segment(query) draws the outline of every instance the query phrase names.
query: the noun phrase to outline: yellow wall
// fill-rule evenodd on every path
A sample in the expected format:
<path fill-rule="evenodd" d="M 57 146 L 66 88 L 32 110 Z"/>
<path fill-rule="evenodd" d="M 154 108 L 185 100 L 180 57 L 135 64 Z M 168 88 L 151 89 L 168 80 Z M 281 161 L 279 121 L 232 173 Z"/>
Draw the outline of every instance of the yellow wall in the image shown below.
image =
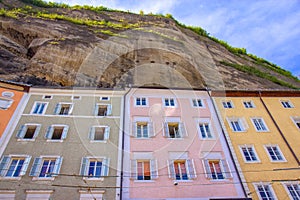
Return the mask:
<path fill-rule="evenodd" d="M 272 187 L 278 199 L 287 199 L 288 195 L 283 186 L 281 181 L 275 181 L 278 180 L 290 180 L 299 177 L 299 171 L 295 170 L 273 171 L 273 169 L 284 168 L 298 167 L 297 163 L 278 131 L 263 105 L 258 97 L 227 97 L 226 100 L 230 100 L 234 103 L 234 108 L 228 109 L 223 108 L 222 101 L 226 98 L 214 97 L 218 109 L 227 132 L 232 143 L 233 148 L 244 176 L 245 178 L 253 199 L 259 199 L 256 193 L 253 183 L 266 182 L 272 183 Z M 260 161 L 257 163 L 246 163 L 240 150 L 239 145 L 245 145 L 243 144 L 253 145 Z M 263 146 L 269 144 L 277 144 L 285 158 L 287 162 L 271 162 L 267 152 Z M 248 125 L 248 129 L 244 132 L 233 132 L 230 127 L 226 119 L 228 117 L 234 117 L 243 117 L 246 121 Z M 259 117 L 263 118 L 269 130 L 268 132 L 257 132 L 250 118 L 253 117 Z M 252 100 L 256 108 L 245 108 L 243 104 L 244 99 L 248 101 Z"/>

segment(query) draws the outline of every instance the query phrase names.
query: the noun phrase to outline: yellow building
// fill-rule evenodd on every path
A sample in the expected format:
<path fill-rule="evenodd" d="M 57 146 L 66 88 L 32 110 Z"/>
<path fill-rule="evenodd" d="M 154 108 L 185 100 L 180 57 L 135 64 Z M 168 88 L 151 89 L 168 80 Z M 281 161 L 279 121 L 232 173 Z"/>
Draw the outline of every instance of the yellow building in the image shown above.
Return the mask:
<path fill-rule="evenodd" d="M 299 157 L 300 139 L 299 124 L 297 124 L 300 116 L 299 110 L 300 104 L 299 97 L 277 97 L 285 94 L 278 92 L 270 92 L 266 91 L 262 92 L 252 91 L 224 91 L 226 92 L 213 91 L 211 94 L 217 112 L 234 159 L 240 176 L 248 195 L 254 199 L 268 200 L 279 199 L 300 199 L 300 190 L 298 181 L 300 177 L 299 159 L 297 158 L 296 153 Z M 288 112 L 283 108 L 284 102 L 289 101 L 294 108 L 298 107 L 298 115 L 296 110 L 290 109 Z"/>

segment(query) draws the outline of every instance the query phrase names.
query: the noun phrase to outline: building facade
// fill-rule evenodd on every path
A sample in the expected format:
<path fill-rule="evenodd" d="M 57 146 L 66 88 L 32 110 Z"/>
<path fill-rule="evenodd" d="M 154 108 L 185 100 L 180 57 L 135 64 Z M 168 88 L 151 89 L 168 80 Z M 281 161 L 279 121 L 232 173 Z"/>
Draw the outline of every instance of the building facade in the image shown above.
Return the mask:
<path fill-rule="evenodd" d="M 122 199 L 212 199 L 225 198 L 232 199 L 245 197 L 244 193 L 233 164 L 224 138 L 207 91 L 156 89 L 140 89 L 134 88 L 129 91 L 125 98 L 126 106 L 125 112 L 124 143 L 123 189 L 122 194 Z"/>
<path fill-rule="evenodd" d="M 292 108 L 286 108 L 291 101 L 298 107 L 299 98 L 294 97 L 292 98 L 283 96 L 283 92 L 278 92 L 240 91 L 226 91 L 221 92 L 213 91 L 212 96 L 223 128 L 231 150 L 236 163 L 241 174 L 243 184 L 247 190 L 248 195 L 254 199 L 264 200 L 275 199 L 299 199 L 300 192 L 299 187 L 299 153 L 299 131 L 297 121 L 298 112 Z"/>
<path fill-rule="evenodd" d="M 3 153 L 0 163 L 0 198 L 23 199 L 114 199 L 119 198 L 120 170 L 120 136 L 121 131 L 120 127 L 121 121 L 123 91 L 95 90 L 69 90 L 34 88 L 30 92 L 28 102 L 14 130 L 6 148 Z"/>

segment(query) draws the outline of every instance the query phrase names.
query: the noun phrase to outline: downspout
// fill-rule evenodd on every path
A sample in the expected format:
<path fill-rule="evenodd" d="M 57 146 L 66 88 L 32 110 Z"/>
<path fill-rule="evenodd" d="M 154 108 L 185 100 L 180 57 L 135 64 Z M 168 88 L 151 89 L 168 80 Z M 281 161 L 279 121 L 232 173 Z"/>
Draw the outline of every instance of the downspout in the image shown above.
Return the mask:
<path fill-rule="evenodd" d="M 263 100 L 261 95 L 261 91 L 259 91 L 259 96 L 260 100 L 262 103 L 267 112 L 271 119 L 273 123 L 279 132 L 281 136 L 291 152 L 296 161 L 297 161 L 298 165 L 300 165 L 300 162 L 292 148 L 285 137 L 280 128 L 276 122 L 268 108 Z"/>
<path fill-rule="evenodd" d="M 125 129 L 124 131 L 125 123 L 125 115 L 126 111 L 125 113 L 126 105 L 126 98 L 128 94 L 131 90 L 131 84 L 130 87 L 128 91 L 124 94 L 123 105 L 123 114 L 122 131 L 122 148 L 121 165 L 121 172 L 120 176 L 121 174 L 120 187 L 120 200 L 122 200 L 123 188 L 123 175 L 124 171 L 123 169 L 124 165 L 123 163 L 124 155 L 124 151 L 125 145 L 124 147 L 125 139 Z"/>
<path fill-rule="evenodd" d="M 226 138 L 226 136 L 223 128 L 222 125 L 220 117 L 218 114 L 216 106 L 211 96 L 210 91 L 207 87 L 206 90 L 209 96 L 213 106 L 214 110 L 214 111 L 216 114 L 218 122 L 221 128 L 222 132 L 223 135 L 227 146 L 229 150 L 230 157 L 233 162 L 232 161 L 234 168 L 234 169 L 237 173 L 238 178 L 240 183 L 241 183 L 241 185 L 245 198 L 248 198 L 248 195 L 246 190 L 242 182 L 242 181 L 239 170 L 238 169 L 235 162 L 234 163 L 234 158 L 228 142 Z"/>

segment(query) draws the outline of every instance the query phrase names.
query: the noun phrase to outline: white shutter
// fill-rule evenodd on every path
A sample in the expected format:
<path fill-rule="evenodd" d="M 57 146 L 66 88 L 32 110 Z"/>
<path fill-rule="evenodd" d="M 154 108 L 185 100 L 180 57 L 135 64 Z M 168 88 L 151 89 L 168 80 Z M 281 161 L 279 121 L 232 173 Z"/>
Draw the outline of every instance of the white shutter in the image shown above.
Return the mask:
<path fill-rule="evenodd" d="M 227 161 L 228 160 L 222 159 L 220 161 L 220 165 L 222 170 L 223 176 L 226 178 L 232 178 L 232 174 L 230 170 L 229 165 Z"/>
<path fill-rule="evenodd" d="M 55 108 L 54 112 L 57 116 L 58 115 L 61 109 L 61 105 L 62 104 L 58 103 Z"/>
<path fill-rule="evenodd" d="M 11 105 L 13 102 L 12 100 L 0 99 L 0 108 L 3 109 L 8 109 Z"/>
<path fill-rule="evenodd" d="M 26 125 L 22 125 L 17 134 L 17 138 L 24 138 L 27 128 L 27 126 Z"/>
<path fill-rule="evenodd" d="M 81 162 L 80 175 L 85 176 L 87 175 L 87 171 L 89 160 L 88 158 L 84 157 L 83 157 Z"/>
<path fill-rule="evenodd" d="M 54 132 L 54 127 L 53 126 L 49 126 L 45 135 L 46 140 L 47 139 L 51 139 L 52 138 L 53 130 Z"/>
<path fill-rule="evenodd" d="M 30 160 L 31 160 L 31 156 L 27 156 L 29 157 L 26 157 L 21 170 L 20 172 L 20 176 L 26 175 L 24 174 L 26 173 Z"/>
<path fill-rule="evenodd" d="M 150 159 L 150 165 L 151 179 L 157 179 L 158 178 L 158 174 L 157 161 L 156 159 L 152 159 L 151 161 Z"/>
<path fill-rule="evenodd" d="M 137 179 L 137 160 L 130 160 L 131 166 L 130 171 L 131 173 L 130 178 L 133 179 Z"/>
<path fill-rule="evenodd" d="M 41 164 L 42 162 L 42 158 L 38 157 L 36 158 L 35 159 L 32 166 L 29 176 L 38 176 L 40 169 Z"/>
<path fill-rule="evenodd" d="M 61 139 L 65 139 L 67 137 L 68 129 L 69 131 L 69 126 L 66 125 L 66 127 L 65 125 L 63 130 Z"/>
<path fill-rule="evenodd" d="M 63 159 L 63 157 L 58 157 L 55 162 L 55 165 L 52 173 L 54 173 L 50 175 L 52 176 L 58 176 L 58 174 L 59 174 Z"/>
<path fill-rule="evenodd" d="M 110 131 L 110 127 L 108 125 L 106 128 L 105 126 L 104 139 L 104 140 L 108 140 L 109 138 Z"/>
<path fill-rule="evenodd" d="M 36 129 L 34 135 L 33 134 L 33 139 L 36 138 L 41 128 L 41 126 L 39 123 L 36 127 Z M 24 137 L 24 136 L 23 135 L 23 137 Z"/>
<path fill-rule="evenodd" d="M 184 123 L 179 123 L 178 126 L 180 133 L 181 137 L 186 137 L 187 135 L 187 133 L 185 129 Z"/>
<path fill-rule="evenodd" d="M 241 118 L 239 118 L 239 122 L 241 123 L 243 127 L 243 131 L 247 130 L 249 128 L 248 123 L 247 123 L 245 118 L 243 117 Z"/>
<path fill-rule="evenodd" d="M 69 113 L 69 115 L 72 114 L 74 106 L 73 104 L 69 104 L 70 108 L 69 109 L 68 115 Z"/>
<path fill-rule="evenodd" d="M 0 167 L 0 176 L 5 176 L 6 173 L 8 169 L 8 164 L 11 158 L 8 156 L 3 156 L 2 160 L 1 158 Z"/>
<path fill-rule="evenodd" d="M 110 103 L 107 107 L 107 115 L 111 115 L 112 113 L 112 105 Z"/>
<path fill-rule="evenodd" d="M 101 176 L 108 176 L 109 172 L 109 160 L 110 162 L 109 158 L 105 158 L 107 159 L 103 159 L 102 163 Z"/>
<path fill-rule="evenodd" d="M 187 159 L 186 162 L 187 163 L 188 175 L 190 179 L 195 179 L 197 177 L 194 164 L 194 160 L 192 159 Z"/>
<path fill-rule="evenodd" d="M 98 112 L 99 106 L 100 105 L 96 104 L 94 110 L 94 115 L 97 116 L 98 116 Z"/>
<path fill-rule="evenodd" d="M 135 137 L 137 136 L 137 122 L 132 122 L 132 128 L 130 132 L 130 136 Z"/>
<path fill-rule="evenodd" d="M 95 136 L 95 127 L 93 126 L 91 127 L 90 128 L 89 135 L 89 139 L 92 140 L 94 140 Z"/>
<path fill-rule="evenodd" d="M 153 122 L 148 122 L 147 124 L 148 128 L 147 126 L 148 130 L 148 136 L 150 137 L 154 137 L 155 135 L 155 133 L 153 127 Z"/>
<path fill-rule="evenodd" d="M 174 179 L 176 179 L 176 177 L 174 165 L 174 160 L 168 160 L 168 168 L 169 178 Z"/>
<path fill-rule="evenodd" d="M 170 137 L 169 133 L 169 129 L 168 124 L 166 121 L 164 124 L 164 132 L 163 136 L 166 137 L 170 138 L 168 137 Z"/>
<path fill-rule="evenodd" d="M 203 167 L 205 171 L 206 178 L 212 179 L 212 174 L 210 169 L 209 162 L 206 158 L 205 160 L 202 160 Z"/>

